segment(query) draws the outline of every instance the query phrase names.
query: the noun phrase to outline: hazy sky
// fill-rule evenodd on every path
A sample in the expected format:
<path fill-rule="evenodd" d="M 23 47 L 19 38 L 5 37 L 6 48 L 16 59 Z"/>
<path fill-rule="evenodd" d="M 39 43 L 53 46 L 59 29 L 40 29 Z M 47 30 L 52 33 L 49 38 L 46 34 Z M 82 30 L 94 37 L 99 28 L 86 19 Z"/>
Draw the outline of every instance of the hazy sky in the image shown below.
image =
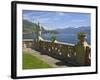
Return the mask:
<path fill-rule="evenodd" d="M 77 13 L 71 12 L 73 13 L 69 12 L 55 12 L 41 11 L 37 11 L 27 10 L 23 10 L 23 19 L 25 19 L 29 21 L 37 23 L 37 22 L 41 22 L 39 23 L 45 27 L 43 28 L 50 29 L 64 28 L 71 27 L 80 27 L 83 26 L 81 27 L 86 26 L 90 26 L 91 22 L 90 24 L 91 16 L 89 13 Z"/>

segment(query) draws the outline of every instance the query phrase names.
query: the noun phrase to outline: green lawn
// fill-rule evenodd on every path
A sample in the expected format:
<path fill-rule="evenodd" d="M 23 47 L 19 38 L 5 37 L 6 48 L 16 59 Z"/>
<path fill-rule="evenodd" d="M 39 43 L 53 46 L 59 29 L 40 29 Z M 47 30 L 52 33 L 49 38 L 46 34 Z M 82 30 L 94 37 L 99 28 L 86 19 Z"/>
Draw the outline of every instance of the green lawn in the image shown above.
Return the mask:
<path fill-rule="evenodd" d="M 34 56 L 28 53 L 23 53 L 23 62 L 22 60 L 23 64 L 22 66 L 24 70 L 25 69 L 33 69 L 46 68 L 51 68 L 51 66 L 50 65 L 46 63 Z"/>

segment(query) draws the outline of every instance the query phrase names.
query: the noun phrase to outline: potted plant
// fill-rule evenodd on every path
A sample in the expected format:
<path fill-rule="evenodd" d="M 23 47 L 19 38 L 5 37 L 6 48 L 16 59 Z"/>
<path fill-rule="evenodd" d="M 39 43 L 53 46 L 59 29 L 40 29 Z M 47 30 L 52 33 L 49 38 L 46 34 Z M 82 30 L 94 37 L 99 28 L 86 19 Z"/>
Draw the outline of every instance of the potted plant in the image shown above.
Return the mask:
<path fill-rule="evenodd" d="M 57 42 L 57 39 L 54 33 L 51 34 L 51 40 L 53 44 L 56 40 Z"/>

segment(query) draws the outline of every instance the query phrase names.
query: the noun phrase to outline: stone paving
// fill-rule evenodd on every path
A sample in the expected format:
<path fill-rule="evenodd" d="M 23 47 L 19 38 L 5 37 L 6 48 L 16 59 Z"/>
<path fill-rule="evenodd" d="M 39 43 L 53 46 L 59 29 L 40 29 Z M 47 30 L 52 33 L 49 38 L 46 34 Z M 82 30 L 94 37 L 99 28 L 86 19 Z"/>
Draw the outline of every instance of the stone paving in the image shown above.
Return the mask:
<path fill-rule="evenodd" d="M 51 57 L 47 55 L 44 55 L 37 51 L 29 48 L 24 48 L 23 50 L 24 52 L 28 52 L 32 55 L 40 59 L 50 65 L 55 68 L 68 67 L 65 65 L 66 64 L 57 59 Z"/>

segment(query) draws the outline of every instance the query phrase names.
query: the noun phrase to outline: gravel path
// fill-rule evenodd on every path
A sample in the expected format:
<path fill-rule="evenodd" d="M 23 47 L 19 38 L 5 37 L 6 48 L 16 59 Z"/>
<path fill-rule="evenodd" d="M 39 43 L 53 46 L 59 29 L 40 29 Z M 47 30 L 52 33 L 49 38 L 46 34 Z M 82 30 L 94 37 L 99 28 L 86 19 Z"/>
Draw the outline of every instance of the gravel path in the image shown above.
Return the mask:
<path fill-rule="evenodd" d="M 23 49 L 24 52 L 28 52 L 32 55 L 35 56 L 48 64 L 55 68 L 68 67 L 66 65 L 59 60 L 51 57 L 47 55 L 43 55 L 39 52 L 29 48 L 27 48 Z M 61 65 L 57 65 L 57 63 L 59 64 Z"/>

